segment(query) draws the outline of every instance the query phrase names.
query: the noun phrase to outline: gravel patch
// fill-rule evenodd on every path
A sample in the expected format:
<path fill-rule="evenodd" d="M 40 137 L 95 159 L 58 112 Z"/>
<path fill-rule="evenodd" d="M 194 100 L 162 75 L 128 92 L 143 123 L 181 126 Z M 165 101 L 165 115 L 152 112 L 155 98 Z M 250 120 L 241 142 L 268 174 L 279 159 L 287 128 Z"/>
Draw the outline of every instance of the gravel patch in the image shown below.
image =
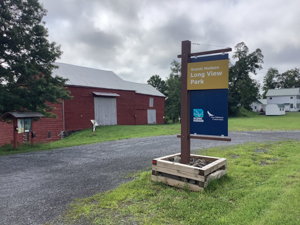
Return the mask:
<path fill-rule="evenodd" d="M 139 170 L 150 169 L 152 159 L 166 155 L 174 154 L 180 152 L 180 139 L 175 136 L 164 136 L 130 139 L 100 143 L 89 145 L 72 147 L 46 151 L 26 153 L 4 156 L 0 156 L 0 225 L 25 224 L 42 224 L 53 220 L 58 217 L 75 198 L 81 198 L 91 196 L 97 193 L 106 191 L 117 187 L 124 182 L 128 182 L 131 178 L 126 178 L 126 174 Z M 240 144 L 248 142 L 276 141 L 284 139 L 293 139 L 300 140 L 300 131 L 292 131 L 284 132 L 280 131 L 270 132 L 258 131 L 260 132 L 229 132 L 229 136 L 232 138 L 232 142 L 224 142 L 200 140 L 191 139 L 191 151 L 222 145 L 226 146 Z"/>

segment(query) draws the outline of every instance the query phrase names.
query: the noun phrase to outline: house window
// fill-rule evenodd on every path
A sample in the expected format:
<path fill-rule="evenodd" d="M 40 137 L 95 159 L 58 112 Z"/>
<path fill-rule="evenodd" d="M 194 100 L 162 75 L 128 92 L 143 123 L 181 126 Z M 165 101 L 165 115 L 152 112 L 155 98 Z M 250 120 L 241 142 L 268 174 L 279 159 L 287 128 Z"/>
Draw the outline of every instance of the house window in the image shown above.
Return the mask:
<path fill-rule="evenodd" d="M 291 95 L 290 99 L 294 99 L 293 98 Z"/>
<path fill-rule="evenodd" d="M 290 108 L 293 108 L 293 104 L 290 104 Z"/>
<path fill-rule="evenodd" d="M 272 97 L 269 97 L 270 100 L 272 100 Z"/>
<path fill-rule="evenodd" d="M 297 104 L 297 108 L 300 109 L 300 104 Z"/>
<path fill-rule="evenodd" d="M 154 98 L 150 98 L 149 101 L 149 107 L 153 107 L 154 105 Z"/>
<path fill-rule="evenodd" d="M 299 96 L 298 94 L 297 99 L 300 99 L 300 95 Z"/>
<path fill-rule="evenodd" d="M 47 139 L 52 139 L 52 133 L 53 132 L 49 131 L 47 133 Z"/>

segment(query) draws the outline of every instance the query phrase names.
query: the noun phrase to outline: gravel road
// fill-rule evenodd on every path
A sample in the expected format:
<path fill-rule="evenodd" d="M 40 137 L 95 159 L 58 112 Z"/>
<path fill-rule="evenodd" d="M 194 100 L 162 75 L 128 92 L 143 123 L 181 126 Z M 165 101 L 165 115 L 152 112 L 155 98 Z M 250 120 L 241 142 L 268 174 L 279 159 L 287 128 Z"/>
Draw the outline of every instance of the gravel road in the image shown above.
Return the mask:
<path fill-rule="evenodd" d="M 180 139 L 175 136 L 160 136 L 152 137 L 131 139 L 107 142 L 89 145 L 72 147 L 46 151 L 0 156 L 0 225 L 42 224 L 53 220 L 59 216 L 73 199 L 91 196 L 97 193 L 116 188 L 120 184 L 128 181 L 126 174 L 140 170 L 150 168 L 151 162 L 153 158 L 180 152 Z M 192 152 L 200 148 L 207 148 L 222 145 L 233 145 L 256 141 L 275 141 L 285 139 L 293 139 L 300 140 L 300 131 L 281 132 L 277 131 L 273 132 L 264 132 L 230 132 L 231 142 L 206 141 L 202 140 L 192 140 L 191 143 Z"/>

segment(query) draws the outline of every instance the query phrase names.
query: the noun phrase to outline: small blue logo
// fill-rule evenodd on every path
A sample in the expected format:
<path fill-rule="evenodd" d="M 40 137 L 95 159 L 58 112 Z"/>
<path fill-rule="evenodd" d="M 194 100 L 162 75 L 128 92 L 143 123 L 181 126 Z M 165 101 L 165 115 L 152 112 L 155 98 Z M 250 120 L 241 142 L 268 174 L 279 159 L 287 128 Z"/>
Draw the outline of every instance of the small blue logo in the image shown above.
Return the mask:
<path fill-rule="evenodd" d="M 203 110 L 201 109 L 193 109 L 193 116 L 199 118 L 203 118 L 204 114 Z"/>

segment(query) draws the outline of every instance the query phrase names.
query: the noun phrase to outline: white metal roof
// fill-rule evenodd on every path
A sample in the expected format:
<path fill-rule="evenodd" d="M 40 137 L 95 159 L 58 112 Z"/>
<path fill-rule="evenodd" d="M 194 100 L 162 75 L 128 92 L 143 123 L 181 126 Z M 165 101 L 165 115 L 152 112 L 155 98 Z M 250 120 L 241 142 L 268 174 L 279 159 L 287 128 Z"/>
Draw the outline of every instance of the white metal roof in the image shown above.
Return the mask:
<path fill-rule="evenodd" d="M 137 92 L 135 93 L 144 94 L 158 96 L 166 97 L 164 95 L 152 86 L 148 84 L 137 83 L 133 82 L 125 81 L 127 84 L 129 86 Z"/>
<path fill-rule="evenodd" d="M 125 81 L 115 74 L 114 72 L 105 70 L 95 69 L 62 63 L 56 63 L 54 64 L 60 67 L 58 69 L 54 69 L 52 73 L 54 76 L 57 75 L 64 78 L 69 79 L 66 83 L 66 85 L 103 88 L 107 89 L 124 90 L 134 91 L 137 93 L 165 97 L 165 96 L 153 87 L 151 85 L 131 82 Z"/>
<path fill-rule="evenodd" d="M 97 92 L 93 92 L 93 94 L 97 96 L 112 97 L 118 97 L 121 96 L 115 93 L 111 93 Z"/>
<path fill-rule="evenodd" d="M 267 103 L 267 99 L 258 99 L 258 101 L 262 103 L 264 105 L 268 104 Z"/>
<path fill-rule="evenodd" d="M 287 89 L 269 89 L 266 95 L 267 97 L 278 96 L 291 96 L 300 95 L 300 88 L 291 88 Z"/>

